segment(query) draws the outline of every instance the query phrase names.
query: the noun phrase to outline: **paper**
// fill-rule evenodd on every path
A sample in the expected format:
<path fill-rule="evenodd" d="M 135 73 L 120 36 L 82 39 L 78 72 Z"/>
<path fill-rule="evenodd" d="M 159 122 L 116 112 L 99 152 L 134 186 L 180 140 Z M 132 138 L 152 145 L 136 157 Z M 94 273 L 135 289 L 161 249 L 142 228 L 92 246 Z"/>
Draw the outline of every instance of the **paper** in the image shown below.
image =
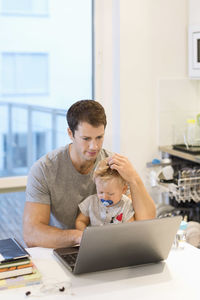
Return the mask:
<path fill-rule="evenodd" d="M 0 262 L 5 260 L 4 259 L 4 258 L 2 254 L 0 252 Z"/>

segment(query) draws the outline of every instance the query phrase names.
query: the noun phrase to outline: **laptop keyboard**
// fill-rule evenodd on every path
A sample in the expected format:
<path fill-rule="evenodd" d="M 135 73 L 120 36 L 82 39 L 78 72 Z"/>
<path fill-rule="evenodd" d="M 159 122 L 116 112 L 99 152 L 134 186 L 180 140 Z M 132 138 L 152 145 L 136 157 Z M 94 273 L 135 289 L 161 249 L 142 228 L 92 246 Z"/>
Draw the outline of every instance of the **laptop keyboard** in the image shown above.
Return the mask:
<path fill-rule="evenodd" d="M 75 265 L 75 264 L 77 257 L 78 253 L 74 253 L 70 254 L 62 255 L 62 258 L 67 262 L 70 267 L 74 267 Z"/>

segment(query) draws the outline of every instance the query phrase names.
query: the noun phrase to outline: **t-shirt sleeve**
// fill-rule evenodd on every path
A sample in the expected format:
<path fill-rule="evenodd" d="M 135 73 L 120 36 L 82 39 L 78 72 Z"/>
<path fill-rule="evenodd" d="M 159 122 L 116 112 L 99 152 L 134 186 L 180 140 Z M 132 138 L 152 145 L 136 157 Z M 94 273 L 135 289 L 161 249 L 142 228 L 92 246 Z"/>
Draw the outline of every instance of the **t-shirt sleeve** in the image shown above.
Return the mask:
<path fill-rule="evenodd" d="M 124 207 L 123 218 L 123 222 L 127 222 L 129 219 L 133 217 L 135 212 L 134 212 L 131 199 L 130 200 L 127 196 L 126 198 Z"/>
<path fill-rule="evenodd" d="M 89 213 L 90 201 L 92 201 L 91 196 L 88 197 L 79 204 L 79 208 L 81 213 L 86 216 L 89 217 Z"/>
<path fill-rule="evenodd" d="M 39 162 L 36 162 L 31 169 L 28 176 L 26 191 L 26 201 L 31 202 L 35 202 L 45 204 L 49 204 L 50 206 L 50 193 L 48 187 L 48 185 L 45 178 L 44 171 L 44 170 L 42 166 Z"/>

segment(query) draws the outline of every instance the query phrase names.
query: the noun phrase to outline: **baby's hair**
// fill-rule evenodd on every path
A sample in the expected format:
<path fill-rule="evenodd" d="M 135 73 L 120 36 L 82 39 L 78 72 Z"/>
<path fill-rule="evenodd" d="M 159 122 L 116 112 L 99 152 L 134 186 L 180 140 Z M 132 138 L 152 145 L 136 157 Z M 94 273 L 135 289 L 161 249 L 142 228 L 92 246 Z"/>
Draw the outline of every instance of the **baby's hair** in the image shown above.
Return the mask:
<path fill-rule="evenodd" d="M 101 160 L 97 165 L 94 171 L 93 178 L 94 182 L 97 177 L 98 177 L 105 181 L 112 179 L 113 177 L 118 178 L 121 182 L 122 184 L 126 184 L 125 180 L 122 177 L 117 170 L 113 169 L 111 169 L 108 163 L 108 158 Z"/>

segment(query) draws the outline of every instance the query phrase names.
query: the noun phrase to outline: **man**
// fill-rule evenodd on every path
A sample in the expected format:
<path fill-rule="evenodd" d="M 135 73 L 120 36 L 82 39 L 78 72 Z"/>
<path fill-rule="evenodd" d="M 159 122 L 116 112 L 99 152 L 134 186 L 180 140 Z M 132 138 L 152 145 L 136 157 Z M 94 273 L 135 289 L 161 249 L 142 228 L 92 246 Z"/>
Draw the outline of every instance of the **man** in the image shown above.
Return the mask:
<path fill-rule="evenodd" d="M 23 222 L 25 244 L 30 247 L 37 246 L 53 248 L 59 247 L 72 246 L 80 243 L 83 232 L 75 229 L 75 222 L 78 211 L 78 204 L 88 196 L 96 193 L 95 185 L 92 179 L 92 173 L 98 162 L 104 158 L 109 156 L 109 164 L 112 169 L 116 169 L 124 179 L 129 184 L 133 206 L 135 213 L 134 218 L 137 220 L 155 218 L 155 206 L 153 201 L 147 192 L 142 181 L 127 158 L 118 154 L 112 154 L 102 148 L 105 129 L 107 123 L 104 109 L 101 104 L 93 100 L 82 100 L 73 104 L 67 112 L 68 134 L 73 143 L 55 150 L 42 157 L 34 164 L 29 173 L 26 194 L 26 202 L 24 212 L 24 224 Z"/>

